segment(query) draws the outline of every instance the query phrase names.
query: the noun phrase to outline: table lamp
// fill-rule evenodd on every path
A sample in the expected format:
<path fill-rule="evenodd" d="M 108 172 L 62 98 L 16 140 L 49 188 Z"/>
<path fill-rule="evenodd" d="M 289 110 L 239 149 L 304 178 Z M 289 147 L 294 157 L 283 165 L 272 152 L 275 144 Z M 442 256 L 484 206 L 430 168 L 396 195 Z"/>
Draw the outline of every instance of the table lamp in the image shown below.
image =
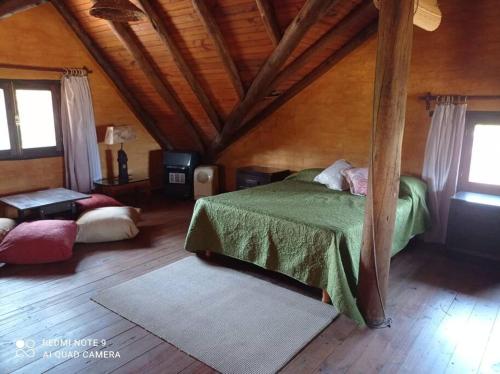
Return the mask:
<path fill-rule="evenodd" d="M 123 144 L 132 140 L 136 139 L 136 135 L 134 130 L 132 126 L 125 125 L 121 126 L 108 126 L 106 130 L 105 140 L 104 143 L 108 145 L 119 144 L 122 146 L 118 152 L 118 158 L 119 174 L 118 176 L 119 182 L 128 182 L 129 179 L 127 161 L 128 163 L 128 158 L 123 148 Z"/>

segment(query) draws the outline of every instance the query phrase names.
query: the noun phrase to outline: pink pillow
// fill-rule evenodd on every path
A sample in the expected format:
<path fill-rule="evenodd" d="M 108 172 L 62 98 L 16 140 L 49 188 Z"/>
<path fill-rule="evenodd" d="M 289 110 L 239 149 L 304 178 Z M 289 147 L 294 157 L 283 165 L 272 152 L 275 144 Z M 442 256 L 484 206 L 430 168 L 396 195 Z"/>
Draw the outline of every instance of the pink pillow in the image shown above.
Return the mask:
<path fill-rule="evenodd" d="M 368 168 L 352 168 L 341 171 L 349 185 L 351 194 L 356 195 L 364 196 L 367 194 L 368 184 Z"/>
<path fill-rule="evenodd" d="M 122 206 L 124 205 L 112 197 L 106 195 L 100 194 L 92 194 L 90 198 L 80 200 L 76 201 L 80 212 L 82 213 L 91 210 L 103 207 Z"/>
<path fill-rule="evenodd" d="M 39 220 L 41 221 L 28 222 L 22 223 L 10 231 L 0 244 L 0 262 L 12 264 L 34 264 L 54 262 L 65 260 L 72 256 L 72 249 L 77 233 L 77 226 L 74 221 L 60 220 Z"/>

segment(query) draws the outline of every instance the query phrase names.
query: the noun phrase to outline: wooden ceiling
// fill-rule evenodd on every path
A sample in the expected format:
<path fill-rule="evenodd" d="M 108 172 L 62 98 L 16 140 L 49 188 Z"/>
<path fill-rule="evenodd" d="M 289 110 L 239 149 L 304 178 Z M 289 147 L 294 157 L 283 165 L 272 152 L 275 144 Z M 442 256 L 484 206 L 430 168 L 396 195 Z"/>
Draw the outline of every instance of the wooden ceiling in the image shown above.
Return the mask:
<path fill-rule="evenodd" d="M 195 149 L 213 156 L 260 122 L 368 38 L 375 33 L 377 12 L 371 0 L 137 0 L 131 1 L 144 10 L 149 18 L 132 24 L 117 24 L 89 16 L 89 10 L 93 3 L 89 0 L 51 0 L 52 4 L 56 7 L 118 87 L 126 101 L 146 127 L 164 148 Z"/>

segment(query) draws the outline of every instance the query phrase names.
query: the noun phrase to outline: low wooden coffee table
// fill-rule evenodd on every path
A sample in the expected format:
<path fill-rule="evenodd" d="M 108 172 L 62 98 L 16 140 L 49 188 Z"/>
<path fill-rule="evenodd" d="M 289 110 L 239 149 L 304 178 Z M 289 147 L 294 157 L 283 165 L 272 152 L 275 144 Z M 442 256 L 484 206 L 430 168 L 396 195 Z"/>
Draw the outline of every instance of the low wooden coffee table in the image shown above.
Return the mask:
<path fill-rule="evenodd" d="M 75 201 L 83 199 L 90 198 L 91 196 L 63 188 L 55 188 L 27 193 L 5 196 L 0 199 L 2 203 L 18 210 L 18 220 L 24 220 L 27 211 L 38 213 L 39 219 L 45 219 L 49 215 L 70 212 L 75 216 L 77 212 Z"/>

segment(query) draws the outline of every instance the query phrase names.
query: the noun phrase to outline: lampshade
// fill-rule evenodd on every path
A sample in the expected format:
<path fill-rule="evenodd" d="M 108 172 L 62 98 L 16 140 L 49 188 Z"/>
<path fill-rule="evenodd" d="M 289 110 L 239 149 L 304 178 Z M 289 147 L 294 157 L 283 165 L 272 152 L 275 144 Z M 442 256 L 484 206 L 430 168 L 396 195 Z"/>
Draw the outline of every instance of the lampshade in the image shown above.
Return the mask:
<path fill-rule="evenodd" d="M 427 31 L 435 31 L 439 26 L 441 22 L 442 16 L 437 0 L 419 0 L 414 3 L 415 9 L 413 23 L 417 26 Z M 380 5 L 380 0 L 374 0 L 374 4 L 378 9 Z"/>
<path fill-rule="evenodd" d="M 141 20 L 146 17 L 143 11 L 129 1 L 127 0 L 96 0 L 89 12 L 91 16 L 111 21 L 122 22 L 133 22 Z"/>
<path fill-rule="evenodd" d="M 132 126 L 123 125 L 125 126 L 108 126 L 106 130 L 105 140 L 104 143 L 108 145 L 119 144 L 125 143 L 136 139 L 136 135 L 134 130 Z"/>

